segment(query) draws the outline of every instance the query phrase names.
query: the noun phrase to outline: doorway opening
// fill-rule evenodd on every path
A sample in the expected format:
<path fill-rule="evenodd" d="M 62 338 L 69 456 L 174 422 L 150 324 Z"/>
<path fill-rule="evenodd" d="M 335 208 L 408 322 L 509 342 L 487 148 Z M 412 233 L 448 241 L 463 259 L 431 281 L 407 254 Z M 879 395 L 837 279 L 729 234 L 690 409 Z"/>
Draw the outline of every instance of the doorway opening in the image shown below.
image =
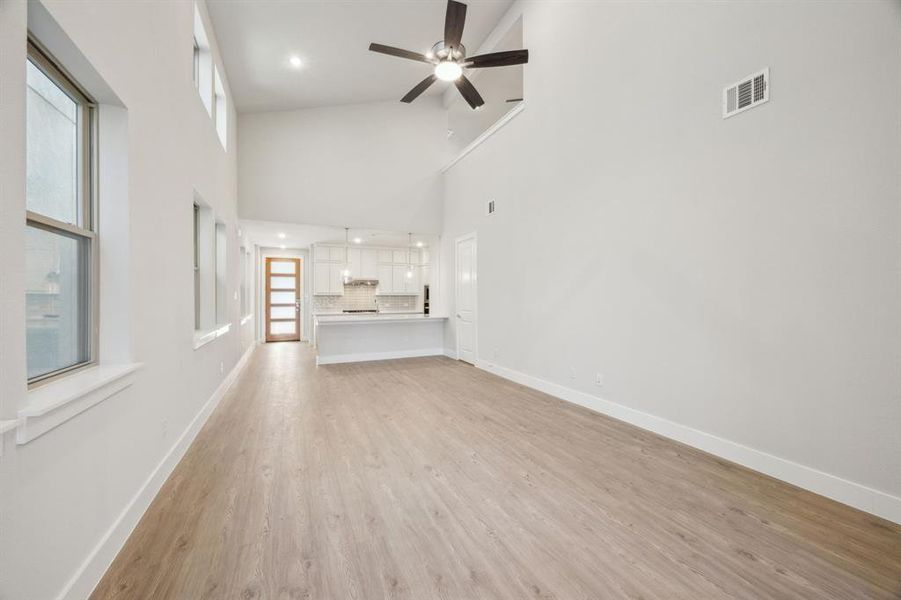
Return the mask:
<path fill-rule="evenodd" d="M 476 234 L 473 233 L 457 238 L 455 244 L 455 293 L 456 353 L 458 359 L 474 365 L 477 358 L 477 255 Z"/>
<path fill-rule="evenodd" d="M 295 258 L 265 257 L 265 342 L 300 341 L 302 325 L 300 315 L 302 277 L 301 276 L 301 259 Z"/>

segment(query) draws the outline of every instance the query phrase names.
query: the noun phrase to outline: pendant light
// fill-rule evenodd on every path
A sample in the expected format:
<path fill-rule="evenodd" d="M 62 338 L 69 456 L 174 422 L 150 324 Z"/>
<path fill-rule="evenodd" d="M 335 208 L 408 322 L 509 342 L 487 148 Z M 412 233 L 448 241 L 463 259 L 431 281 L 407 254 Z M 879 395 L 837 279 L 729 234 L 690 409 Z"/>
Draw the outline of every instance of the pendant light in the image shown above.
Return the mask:
<path fill-rule="evenodd" d="M 349 228 L 345 227 L 345 259 L 343 268 L 342 273 L 343 278 L 346 280 L 351 277 L 351 273 L 349 263 Z"/>
<path fill-rule="evenodd" d="M 412 233 L 408 233 L 408 243 L 407 254 L 408 262 L 406 274 L 406 278 L 412 279 L 413 275 L 412 252 Z"/>

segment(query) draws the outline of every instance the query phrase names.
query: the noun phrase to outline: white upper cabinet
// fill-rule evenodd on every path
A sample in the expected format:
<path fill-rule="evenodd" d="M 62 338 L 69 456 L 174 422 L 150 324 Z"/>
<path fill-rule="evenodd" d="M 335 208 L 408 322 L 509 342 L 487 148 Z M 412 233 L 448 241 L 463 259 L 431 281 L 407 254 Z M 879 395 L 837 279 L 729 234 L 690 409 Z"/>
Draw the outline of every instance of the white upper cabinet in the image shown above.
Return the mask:
<path fill-rule="evenodd" d="M 330 248 L 326 246 L 315 245 L 313 248 L 313 256 L 314 262 L 328 262 L 330 259 Z"/>
<path fill-rule="evenodd" d="M 314 273 L 313 281 L 314 295 L 331 295 L 331 270 L 332 266 L 328 263 L 313 263 Z"/>
<path fill-rule="evenodd" d="M 348 266 L 351 278 L 358 279 L 363 278 L 362 273 L 362 253 L 360 248 L 352 248 L 348 250 Z"/>
<path fill-rule="evenodd" d="M 427 265 L 429 260 L 428 250 L 400 248 L 376 248 L 352 247 L 347 249 L 342 245 L 313 245 L 314 269 L 313 294 L 318 295 L 344 295 L 343 272 L 345 261 L 345 252 L 351 279 L 377 279 L 379 283 L 377 290 L 378 295 L 415 295 L 422 292 L 421 288 L 428 271 Z M 408 265 L 414 266 L 411 278 L 407 277 Z"/>
<path fill-rule="evenodd" d="M 361 252 L 361 260 L 360 273 L 359 277 L 365 279 L 378 279 L 377 262 L 377 251 L 373 249 L 363 249 Z"/>
<path fill-rule="evenodd" d="M 385 295 L 393 293 L 393 276 L 392 272 L 393 268 L 391 265 L 377 265 L 377 278 L 379 282 L 377 289 L 377 294 L 383 294 Z"/>
<path fill-rule="evenodd" d="M 344 266 L 342 262 L 328 262 L 321 261 L 313 263 L 313 295 L 344 295 L 343 273 Z M 331 256 L 330 249 L 326 247 L 314 247 L 314 261 L 317 254 L 318 249 L 321 257 L 325 252 L 329 252 L 329 257 Z"/>
<path fill-rule="evenodd" d="M 406 273 L 405 271 L 404 287 L 407 294 L 418 294 L 420 291 L 420 268 L 415 266 L 410 277 L 406 277 Z"/>
<path fill-rule="evenodd" d="M 344 263 L 346 259 L 346 248 L 341 246 L 334 246 L 330 248 L 330 260 L 334 262 L 339 262 Z"/>

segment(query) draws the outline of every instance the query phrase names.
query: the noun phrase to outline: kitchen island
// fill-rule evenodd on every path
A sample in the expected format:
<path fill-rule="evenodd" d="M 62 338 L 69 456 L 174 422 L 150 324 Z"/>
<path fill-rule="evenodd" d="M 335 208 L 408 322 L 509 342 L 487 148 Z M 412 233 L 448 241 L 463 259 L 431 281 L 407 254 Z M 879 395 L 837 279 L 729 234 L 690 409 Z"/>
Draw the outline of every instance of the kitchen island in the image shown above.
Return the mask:
<path fill-rule="evenodd" d="M 447 318 L 435 315 L 378 313 L 373 314 L 321 315 L 314 316 L 315 335 L 317 350 L 317 365 L 439 355 L 444 354 L 444 328 Z"/>

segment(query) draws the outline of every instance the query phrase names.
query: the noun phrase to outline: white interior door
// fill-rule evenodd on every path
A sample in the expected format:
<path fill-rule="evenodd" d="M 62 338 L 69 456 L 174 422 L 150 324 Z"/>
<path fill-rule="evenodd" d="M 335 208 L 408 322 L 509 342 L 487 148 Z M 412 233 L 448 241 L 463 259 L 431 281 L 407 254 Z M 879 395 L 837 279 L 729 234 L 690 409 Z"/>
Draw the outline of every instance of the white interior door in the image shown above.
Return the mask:
<path fill-rule="evenodd" d="M 477 354 L 476 308 L 477 292 L 477 271 L 476 238 L 475 233 L 456 239 L 455 266 L 456 332 L 457 358 L 474 365 Z"/>

